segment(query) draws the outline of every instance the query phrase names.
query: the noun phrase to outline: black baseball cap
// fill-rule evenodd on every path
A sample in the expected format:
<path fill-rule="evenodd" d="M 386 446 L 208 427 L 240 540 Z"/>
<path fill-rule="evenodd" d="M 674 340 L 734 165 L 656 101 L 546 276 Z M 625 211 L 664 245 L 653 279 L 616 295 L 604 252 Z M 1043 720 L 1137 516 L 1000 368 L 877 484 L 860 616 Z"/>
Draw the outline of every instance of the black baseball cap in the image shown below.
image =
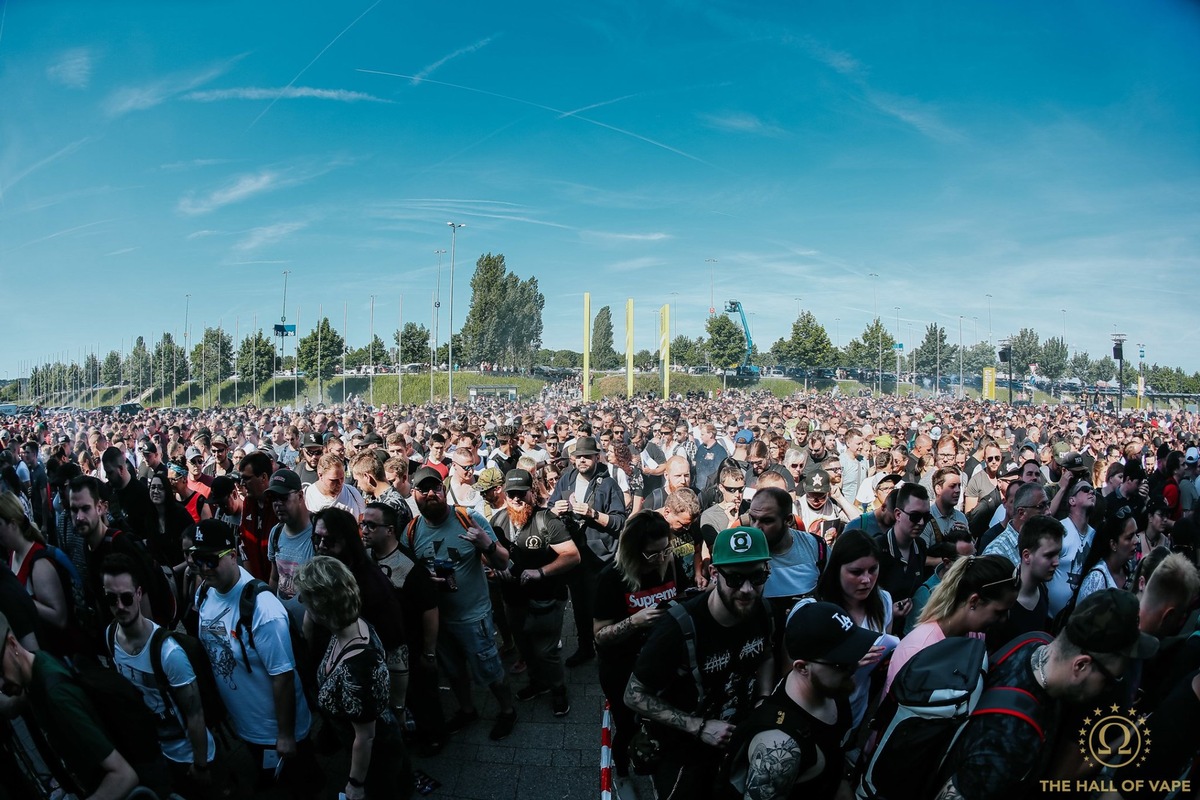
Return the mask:
<path fill-rule="evenodd" d="M 1105 589 L 1089 595 L 1078 603 L 1067 622 L 1065 632 L 1069 641 L 1090 654 L 1116 654 L 1138 659 L 1150 658 L 1157 652 L 1159 644 L 1156 638 L 1139 630 L 1139 600 L 1133 593 L 1118 589 Z"/>
<path fill-rule="evenodd" d="M 195 525 L 193 533 L 193 546 L 190 552 L 197 553 L 219 553 L 236 548 L 237 533 L 231 526 L 221 520 L 213 519 L 206 519 Z"/>
<path fill-rule="evenodd" d="M 788 656 L 794 660 L 818 661 L 841 665 L 857 664 L 876 642 L 879 634 L 857 625 L 841 607 L 829 602 L 815 602 L 803 605 L 795 610 L 787 622 L 785 634 L 785 646 Z"/>
<path fill-rule="evenodd" d="M 411 482 L 413 487 L 420 488 L 422 485 L 431 480 L 441 483 L 444 477 L 434 468 L 427 466 L 421 466 L 412 476 Z"/>
<path fill-rule="evenodd" d="M 281 468 L 272 474 L 266 491 L 285 496 L 297 491 L 302 491 L 303 487 L 302 483 L 298 474 L 291 470 L 285 468 Z"/>
<path fill-rule="evenodd" d="M 230 476 L 222 475 L 214 478 L 209 489 L 209 493 L 208 502 L 213 505 L 217 504 L 227 498 L 234 490 L 236 483 Z"/>
<path fill-rule="evenodd" d="M 504 488 L 505 492 L 525 492 L 530 491 L 533 487 L 532 475 L 526 470 L 522 469 L 513 469 L 505 475 Z"/>
<path fill-rule="evenodd" d="M 321 439 L 316 433 L 309 431 L 304 434 L 301 440 L 301 449 L 315 448 L 319 448 L 323 449 L 323 443 Z"/>

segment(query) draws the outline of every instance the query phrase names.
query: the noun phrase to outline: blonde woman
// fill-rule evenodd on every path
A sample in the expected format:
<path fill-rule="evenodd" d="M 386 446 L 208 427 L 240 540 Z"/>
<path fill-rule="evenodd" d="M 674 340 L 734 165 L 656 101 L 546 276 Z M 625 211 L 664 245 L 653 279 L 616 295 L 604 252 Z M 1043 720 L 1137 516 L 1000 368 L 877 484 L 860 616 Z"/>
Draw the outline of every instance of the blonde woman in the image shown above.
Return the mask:
<path fill-rule="evenodd" d="M 43 648 L 60 655 L 71 652 L 71 639 L 68 634 L 71 622 L 69 586 L 64 586 L 53 557 L 46 550 L 46 542 L 37 526 L 31 522 L 17 497 L 10 493 L 0 494 L 0 545 L 9 555 L 9 566 L 33 600 L 38 616 L 38 640 Z"/>

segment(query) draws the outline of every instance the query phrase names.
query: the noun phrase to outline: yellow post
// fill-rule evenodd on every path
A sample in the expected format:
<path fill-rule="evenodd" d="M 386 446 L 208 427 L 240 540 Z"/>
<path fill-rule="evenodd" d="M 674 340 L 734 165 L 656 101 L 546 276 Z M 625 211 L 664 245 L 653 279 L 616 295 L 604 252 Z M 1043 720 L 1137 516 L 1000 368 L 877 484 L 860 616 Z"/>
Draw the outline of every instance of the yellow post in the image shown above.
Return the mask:
<path fill-rule="evenodd" d="M 585 292 L 583 303 L 583 357 L 582 380 L 582 400 L 586 402 L 590 401 L 590 329 L 591 325 L 590 314 L 590 293 Z"/>
<path fill-rule="evenodd" d="M 626 386 L 627 398 L 632 398 L 634 390 L 634 298 L 628 298 L 626 305 Z"/>
<path fill-rule="evenodd" d="M 671 371 L 670 348 L 670 304 L 664 304 L 660 310 L 660 329 L 659 333 L 660 343 L 659 347 L 660 355 L 660 362 L 662 373 L 663 399 L 670 398 L 670 375 Z"/>

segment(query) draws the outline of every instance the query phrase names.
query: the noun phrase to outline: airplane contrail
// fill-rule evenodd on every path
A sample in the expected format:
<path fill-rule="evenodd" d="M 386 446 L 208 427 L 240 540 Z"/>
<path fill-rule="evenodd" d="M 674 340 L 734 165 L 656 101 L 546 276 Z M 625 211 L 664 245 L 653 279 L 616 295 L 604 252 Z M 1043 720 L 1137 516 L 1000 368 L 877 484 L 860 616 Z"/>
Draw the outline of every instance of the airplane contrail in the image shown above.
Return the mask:
<path fill-rule="evenodd" d="M 252 121 L 248 129 L 253 127 L 295 83 L 306 71 L 322 57 L 325 52 L 329 49 L 364 17 L 380 4 L 381 0 L 376 0 L 373 4 L 364 11 L 336 36 L 302 69 L 291 80 L 257 117 Z"/>

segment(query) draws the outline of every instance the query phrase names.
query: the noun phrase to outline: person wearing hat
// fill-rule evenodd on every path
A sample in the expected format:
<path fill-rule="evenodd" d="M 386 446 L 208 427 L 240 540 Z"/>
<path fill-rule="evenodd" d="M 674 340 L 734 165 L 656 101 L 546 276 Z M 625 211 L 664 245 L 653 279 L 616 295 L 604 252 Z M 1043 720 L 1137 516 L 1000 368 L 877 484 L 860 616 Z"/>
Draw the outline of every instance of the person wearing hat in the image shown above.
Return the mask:
<path fill-rule="evenodd" d="M 217 434 L 211 438 L 210 454 L 203 468 L 204 474 L 213 477 L 227 475 L 237 469 L 230 457 L 230 445 L 227 436 L 223 434 Z"/>
<path fill-rule="evenodd" d="M 564 716 L 571 710 L 563 668 L 557 645 L 560 638 L 567 591 L 563 577 L 579 564 L 580 554 L 561 520 L 545 509 L 537 506 L 531 473 L 522 469 L 514 469 L 507 474 L 499 485 L 503 492 L 503 507 L 492 516 L 491 524 L 503 546 L 510 552 L 508 569 L 496 571 L 508 621 L 518 649 L 527 665 L 529 684 L 514 694 L 519 701 L 528 701 L 544 694 L 551 694 L 554 716 Z M 500 473 L 490 468 L 481 474 L 480 483 L 491 480 L 490 472 Z"/>
<path fill-rule="evenodd" d="M 309 431 L 304 434 L 300 443 L 299 458 L 296 464 L 295 472 L 300 478 L 302 485 L 306 487 L 318 481 L 318 464 L 325 451 L 324 445 L 320 436 L 314 432 Z"/>
<path fill-rule="evenodd" d="M 203 468 L 205 456 L 197 446 L 188 446 L 185 451 L 185 464 L 188 471 L 188 484 L 191 489 L 207 497 L 212 478 L 211 476 L 203 474 Z"/>
<path fill-rule="evenodd" d="M 298 473 L 282 468 L 272 474 L 266 489 L 279 522 L 270 532 L 267 550 L 267 558 L 270 564 L 269 584 L 271 589 L 281 600 L 288 601 L 296 597 L 295 578 L 302 566 L 313 558 L 315 553 L 311 515 Z"/>
<path fill-rule="evenodd" d="M 1198 469 L 1200 469 L 1200 449 L 1194 446 L 1189 446 L 1185 452 L 1182 475 L 1179 480 L 1180 492 L 1180 518 L 1188 518 L 1192 516 L 1200 496 L 1196 482 Z"/>
<path fill-rule="evenodd" d="M 822 468 L 804 474 L 799 487 L 805 499 L 797 504 L 798 514 L 805 531 L 817 531 L 824 520 L 839 520 L 844 523 L 848 521 L 847 513 L 831 500 L 831 492 L 836 488 L 832 483 L 829 473 Z"/>
<path fill-rule="evenodd" d="M 579 646 L 566 662 L 568 667 L 576 666 L 597 657 L 592 634 L 592 595 L 595 591 L 596 577 L 617 552 L 617 540 L 626 521 L 625 495 L 608 471 L 608 466 L 599 459 L 600 449 L 592 436 L 581 436 L 576 442 L 571 458 L 572 465 L 562 472 L 546 504 L 555 516 L 562 520 L 579 550 L 581 561 L 578 569 L 572 570 L 567 580 Z"/>
<path fill-rule="evenodd" d="M 312 718 L 302 687 L 289 628 L 288 612 L 276 594 L 249 586 L 254 577 L 238 564 L 237 531 L 217 520 L 207 520 L 196 526 L 190 555 L 204 583 L 195 600 L 199 615 L 198 637 L 209 656 L 219 694 L 227 710 L 234 733 L 246 746 L 250 762 L 256 770 L 255 788 L 259 791 L 278 782 L 290 789 L 294 797 L 314 797 L 324 783 L 316 766 L 316 754 L 309 737 Z M 254 607 L 249 631 L 239 630 L 242 598 L 245 592 L 252 592 Z M 298 485 L 290 492 L 297 498 L 301 495 Z M 294 472 L 288 480 L 299 484 Z M 276 777 L 276 764 L 284 760 Z"/>
<path fill-rule="evenodd" d="M 655 627 L 639 655 L 625 692 L 625 704 L 643 718 L 661 744 L 662 758 L 652 778 L 660 800 L 714 797 L 719 766 L 736 728 L 752 710 L 755 702 L 771 693 L 774 663 L 770 645 L 770 619 L 762 600 L 763 587 L 770 576 L 770 556 L 766 536 L 757 528 L 741 526 L 719 532 L 712 551 L 712 589 L 682 602 L 683 618 L 664 619 Z M 691 648 L 685 635 L 684 626 L 692 628 Z"/>
<path fill-rule="evenodd" d="M 505 501 L 504 489 L 505 483 L 505 473 L 494 467 L 489 467 L 478 473 L 474 487 L 484 501 L 486 511 L 490 514 L 505 507 Z"/>
<path fill-rule="evenodd" d="M 472 680 L 489 688 L 499 703 L 500 711 L 489 737 L 497 741 L 509 737 L 517 718 L 513 697 L 495 641 L 492 628 L 492 606 L 483 564 L 493 570 L 507 569 L 509 555 L 507 549 L 500 544 L 489 522 L 476 511 L 448 505 L 442 474 L 430 466 L 423 466 L 412 475 L 412 484 L 420 514 L 402 540 L 407 548 L 406 555 L 436 575 L 435 581 L 439 586 L 439 634 L 437 647 L 439 662 L 447 675 L 460 709 L 445 724 L 448 733 L 454 733 L 479 719 L 471 686 Z"/>
<path fill-rule="evenodd" d="M 781 685 L 738 726 L 730 757 L 730 777 L 734 788 L 748 798 L 801 796 L 813 800 L 832 800 L 841 790 L 849 797 L 849 785 L 844 786 L 845 740 L 853 719 L 849 699 L 855 688 L 855 672 L 880 635 L 857 625 L 839 606 L 828 602 L 812 602 L 798 607 L 787 622 L 783 642 L 791 666 Z"/>
<path fill-rule="evenodd" d="M 1032 718 L 1004 713 L 972 715 L 944 762 L 942 775 L 947 775 L 937 799 L 986 800 L 1032 796 L 1038 793 L 1040 780 L 1046 777 L 1052 755 L 1059 746 L 1078 737 L 1077 729 L 1066 723 L 1054 724 L 1071 705 L 1081 707 L 1109 690 L 1115 689 L 1135 660 L 1151 658 L 1158 650 L 1157 639 L 1139 630 L 1139 600 L 1130 592 L 1109 588 L 1081 600 L 1056 638 L 1047 645 L 1033 638 L 987 672 L 985 689 L 1017 689 L 1036 701 L 1037 712 Z"/>
<path fill-rule="evenodd" d="M 215 477 L 209 493 L 208 504 L 213 508 L 213 517 L 235 528 L 239 527 L 241 522 L 243 503 L 243 496 L 240 489 L 241 477 L 240 472 L 229 475 L 222 475 Z M 236 480 L 232 475 L 237 475 Z"/>

